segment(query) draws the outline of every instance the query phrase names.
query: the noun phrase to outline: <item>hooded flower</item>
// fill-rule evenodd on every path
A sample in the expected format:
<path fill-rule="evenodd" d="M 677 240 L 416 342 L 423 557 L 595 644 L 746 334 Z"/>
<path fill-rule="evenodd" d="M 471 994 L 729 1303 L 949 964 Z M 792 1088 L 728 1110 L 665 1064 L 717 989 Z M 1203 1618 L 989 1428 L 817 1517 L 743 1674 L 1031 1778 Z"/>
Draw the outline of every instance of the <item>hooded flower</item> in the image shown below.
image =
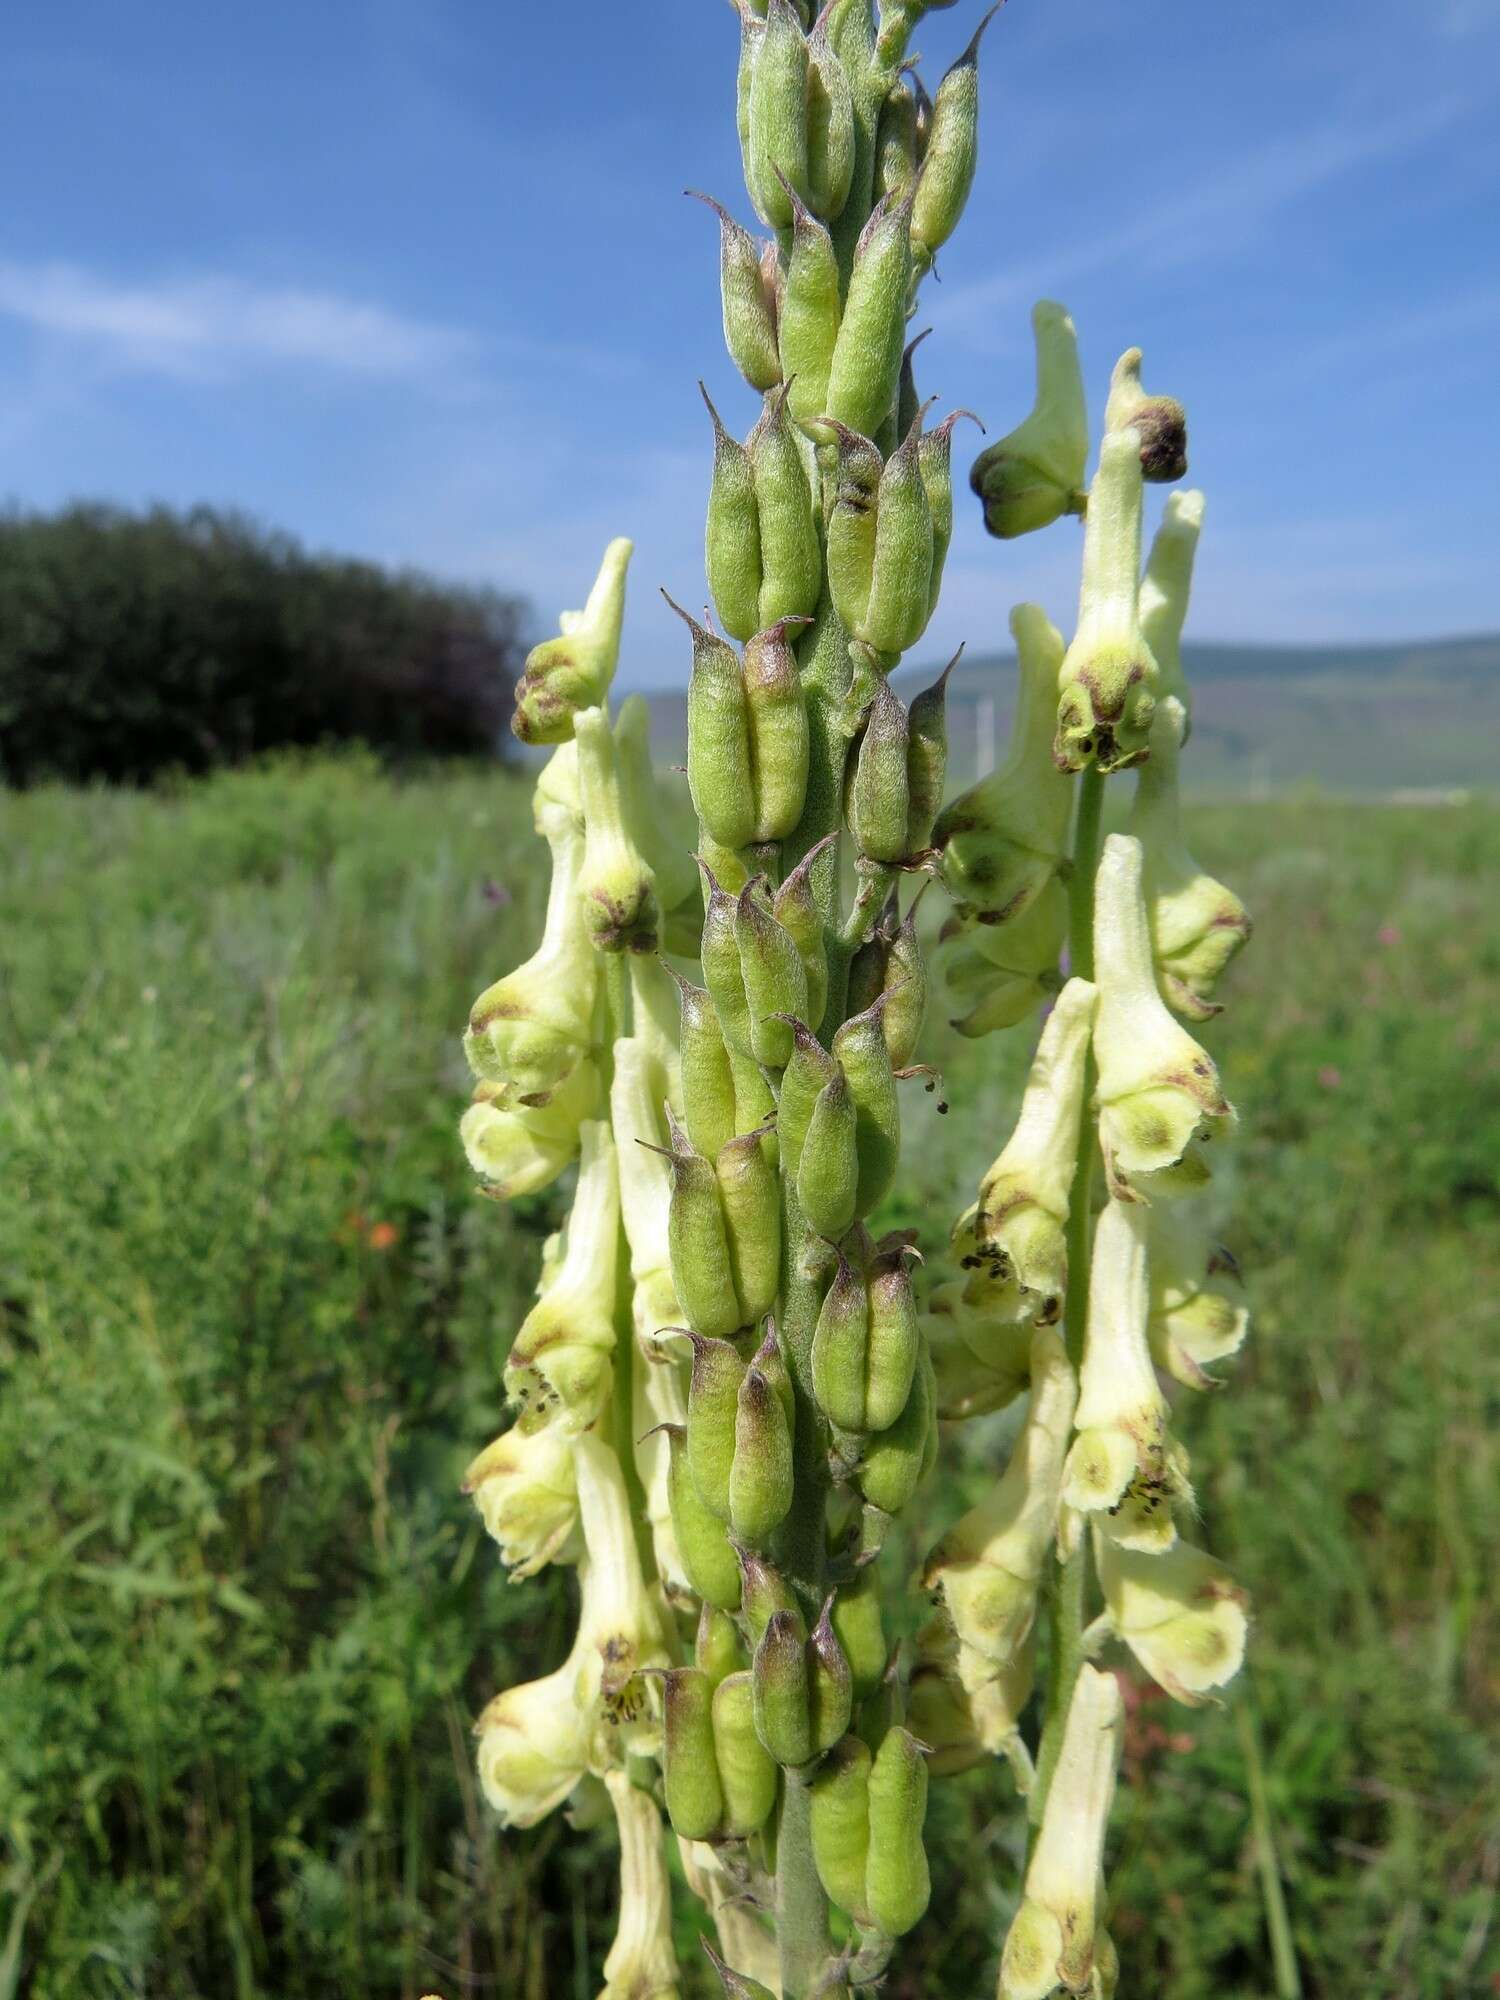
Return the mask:
<path fill-rule="evenodd" d="M 1110 1625 L 1161 1689 L 1186 1705 L 1197 1706 L 1234 1677 L 1242 1664 L 1248 1628 L 1247 1594 L 1235 1584 L 1226 1567 L 1196 1547 L 1179 1540 L 1166 1554 L 1143 1554 L 1100 1537 L 1096 1539 L 1096 1557 Z"/>
<path fill-rule="evenodd" d="M 1245 1340 L 1249 1318 L 1238 1268 L 1228 1252 L 1216 1244 L 1189 1204 L 1156 1204 L 1149 1210 L 1148 1245 L 1150 1300 L 1147 1335 L 1155 1365 L 1188 1387 L 1207 1390 L 1220 1385 L 1207 1371 L 1213 1363 L 1237 1353 Z"/>
<path fill-rule="evenodd" d="M 1168 1436 L 1166 1405 L 1153 1369 L 1146 1336 L 1148 1293 L 1145 1214 L 1138 1205 L 1109 1201 L 1098 1222 L 1093 1253 L 1085 1347 L 1076 1419 L 1078 1435 L 1068 1455 L 1062 1498 L 1072 1510 L 1097 1516 L 1104 1536 L 1134 1550 L 1169 1550 L 1176 1538 L 1173 1504 L 1192 1501 L 1185 1453 Z"/>
<path fill-rule="evenodd" d="M 662 1151 L 670 1136 L 661 1110 L 672 1094 L 671 1071 L 650 1036 L 638 1035 L 616 1041 L 614 1052 L 615 1070 L 611 1093 L 611 1116 L 618 1149 L 621 1207 L 628 1246 L 638 1332 L 648 1341 L 659 1328 L 679 1325 L 683 1317 L 671 1276 L 668 1225 L 671 1194 L 671 1170 Z"/>
<path fill-rule="evenodd" d="M 977 1256 L 989 1259 L 994 1277 L 1013 1282 L 1032 1315 L 1055 1319 L 1067 1286 L 1066 1230 L 1071 1186 L 1075 1173 L 1087 1058 L 1098 990 L 1086 980 L 1072 978 L 1062 990 L 1039 1039 L 1014 1132 L 981 1183 L 974 1229 Z"/>
<path fill-rule="evenodd" d="M 1181 702 L 1188 718 L 1182 733 L 1184 743 L 1190 730 L 1191 695 L 1181 661 L 1180 642 L 1188 606 L 1194 560 L 1205 507 L 1203 492 L 1189 489 L 1168 496 L 1142 579 L 1139 603 L 1141 626 L 1160 671 L 1159 698 L 1174 697 Z"/>
<path fill-rule="evenodd" d="M 654 874 L 637 847 L 626 822 L 614 740 L 605 706 L 581 710 L 573 721 L 585 825 L 585 847 L 578 888 L 583 925 L 596 949 L 606 952 L 650 952 L 656 950 L 660 917 Z"/>
<path fill-rule="evenodd" d="M 500 1547 L 501 1556 L 516 1581 L 533 1575 L 550 1561 L 571 1559 L 581 1551 L 577 1540 L 578 1508 L 572 1438 L 559 1422 L 547 1422 L 532 1430 L 517 1426 L 493 1442 L 473 1460 L 465 1473 L 461 1489 L 473 1499 L 487 1530 Z"/>
<path fill-rule="evenodd" d="M 943 1421 L 956 1421 L 1004 1408 L 1025 1391 L 1029 1381 L 1030 1327 L 1012 1313 L 969 1301 L 965 1279 L 949 1279 L 934 1288 L 921 1319 L 936 1378 L 936 1412 Z"/>
<path fill-rule="evenodd" d="M 929 1769 L 935 1777 L 966 1771 L 996 1754 L 1008 1757 L 1020 1793 L 1028 1792 L 1035 1772 L 1019 1727 L 1019 1718 L 1033 1690 L 1035 1653 L 1030 1641 L 1003 1667 L 961 1645 L 947 1619 L 939 1615 L 923 1626 L 916 1636 L 916 1657 L 908 1692 L 907 1725 L 929 1751 Z"/>
<path fill-rule="evenodd" d="M 1057 968 L 1067 932 L 1068 898 L 1061 882 L 1054 874 L 1019 917 L 995 927 L 956 918 L 942 932 L 942 942 L 954 941 L 944 956 L 943 971 L 954 1027 L 966 1037 L 975 1038 L 1016 1025 L 1057 993 L 1062 980 Z"/>
<path fill-rule="evenodd" d="M 530 1420 L 554 1414 L 572 1431 L 585 1431 L 595 1422 L 609 1397 L 615 1339 L 616 1267 L 619 1203 L 615 1150 L 609 1126 L 600 1120 L 583 1124 L 580 1172 L 561 1261 L 515 1337 L 505 1370 L 506 1389 Z"/>
<path fill-rule="evenodd" d="M 512 722 L 514 733 L 525 743 L 564 743 L 572 737 L 576 712 L 603 703 L 616 667 L 624 610 L 626 573 L 633 546 L 628 539 L 618 538 L 610 542 L 584 610 L 561 612 L 559 635 L 536 646 L 529 655 L 516 694 L 516 707 Z"/>
<path fill-rule="evenodd" d="M 1032 322 L 1036 351 L 1036 390 L 1034 406 L 1022 424 L 979 454 L 970 472 L 970 487 L 983 504 L 985 525 L 990 534 L 1007 539 L 1046 526 L 1067 511 L 1081 511 L 1088 449 L 1087 413 L 1073 322 L 1062 305 L 1042 300 L 1033 307 Z"/>
<path fill-rule="evenodd" d="M 1223 1093 L 1215 1066 L 1200 1045 L 1171 1017 L 1157 989 L 1142 887 L 1143 853 L 1138 839 L 1112 834 L 1104 842 L 1095 895 L 1096 979 L 1100 995 L 1094 1030 L 1100 1139 L 1112 1194 L 1123 1201 L 1200 1184 L 1209 1176 L 1200 1152 L 1204 1141 L 1231 1130 L 1235 1116 Z"/>
<path fill-rule="evenodd" d="M 663 1817 L 653 1798 L 635 1785 L 625 1771 L 607 1772 L 605 1780 L 615 1810 L 620 1840 L 620 1900 L 616 1935 L 604 1965 L 605 1986 L 599 2000 L 676 2000 L 679 1993 L 677 1964 L 672 1935 L 670 1881 L 665 1862 Z"/>
<path fill-rule="evenodd" d="M 549 1676 L 505 1690 L 487 1705 L 476 1724 L 478 1770 L 485 1797 L 507 1825 L 534 1826 L 566 1800 L 588 1769 L 591 1745 L 590 1720 L 577 1703 L 574 1691 L 581 1659 L 581 1636 L 567 1660 Z M 580 1575 L 586 1577 L 586 1565 L 580 1565 Z"/>
<path fill-rule="evenodd" d="M 1179 701 L 1170 697 L 1160 702 L 1150 733 L 1151 757 L 1140 769 L 1128 827 L 1143 849 L 1143 889 L 1157 977 L 1163 998 L 1176 1013 L 1192 1021 L 1207 1020 L 1222 1010 L 1212 997 L 1219 976 L 1250 935 L 1250 922 L 1243 905 L 1232 891 L 1204 872 L 1188 851 L 1181 833 L 1177 772 L 1179 749 L 1186 725 L 1186 713 Z"/>
<path fill-rule="evenodd" d="M 997 2000 L 1045 2000 L 1060 1986 L 1070 1993 L 1098 1995 L 1108 1990 L 1103 1977 L 1114 1956 L 1099 1926 L 1102 1853 L 1113 1795 L 1123 1722 L 1120 1689 L 1114 1676 L 1083 1665 L 1076 1681 L 1038 1836 L 1026 1874 L 1024 1898 L 1004 1944 Z"/>
<path fill-rule="evenodd" d="M 1034 1621 L 1039 1589 L 1056 1534 L 1059 1497 L 1076 1393 L 1074 1374 L 1055 1330 L 1039 1326 L 1031 1338 L 1031 1403 L 1025 1426 L 1005 1472 L 991 1492 L 941 1539 L 923 1569 L 922 1584 L 940 1601 L 961 1643 L 998 1668 L 1016 1659 Z"/>
<path fill-rule="evenodd" d="M 471 1167 L 481 1181 L 481 1193 L 494 1200 L 511 1200 L 551 1184 L 578 1154 L 581 1122 L 600 1113 L 603 1095 L 599 1072 L 591 1056 L 586 1056 L 542 1105 L 505 1104 L 506 1086 L 481 1082 L 459 1124 L 460 1137 Z"/>
<path fill-rule="evenodd" d="M 656 1754 L 661 1732 L 641 1669 L 671 1664 L 665 1614 L 658 1595 L 646 1588 L 623 1475 L 616 1453 L 597 1436 L 587 1434 L 575 1442 L 580 1521 L 589 1556 L 588 1580 L 583 1595 L 574 1693 L 580 1708 L 596 1712 L 613 1737 L 603 1762 L 613 1762 L 617 1753 Z"/>
<path fill-rule="evenodd" d="M 1088 504 L 1078 624 L 1060 669 L 1054 758 L 1063 771 L 1079 771 L 1092 764 L 1105 773 L 1139 763 L 1147 753 L 1147 737 L 1155 706 L 1158 668 L 1140 626 L 1138 611 L 1142 499 L 1142 474 L 1139 434 L 1128 428 L 1105 434 Z"/>

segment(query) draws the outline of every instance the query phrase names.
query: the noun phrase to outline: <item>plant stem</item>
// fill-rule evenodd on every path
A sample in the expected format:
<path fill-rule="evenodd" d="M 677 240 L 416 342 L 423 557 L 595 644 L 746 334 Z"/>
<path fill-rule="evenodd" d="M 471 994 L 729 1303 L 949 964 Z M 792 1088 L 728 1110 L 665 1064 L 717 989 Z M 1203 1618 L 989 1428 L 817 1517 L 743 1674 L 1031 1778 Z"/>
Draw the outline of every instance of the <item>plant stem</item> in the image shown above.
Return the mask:
<path fill-rule="evenodd" d="M 1048 1606 L 1051 1647 L 1044 1720 L 1035 1779 L 1027 1802 L 1031 1831 L 1039 1828 L 1074 1688 L 1083 1659 L 1083 1629 L 1088 1570 L 1088 1541 L 1082 1534 L 1073 1555 L 1054 1572 Z M 1093 1112 L 1094 1065 L 1091 1052 L 1086 1061 L 1075 1168 L 1070 1194 L 1066 1236 L 1068 1280 L 1063 1324 L 1067 1351 L 1075 1370 L 1081 1366 L 1088 1307 L 1092 1226 L 1091 1200 L 1094 1153 Z M 1092 766 L 1082 776 L 1076 813 L 1069 895 L 1069 965 L 1073 975 L 1091 979 L 1094 970 L 1093 897 L 1101 843 L 1104 779 Z"/>
<path fill-rule="evenodd" d="M 1273 1820 L 1265 1783 L 1264 1767 L 1255 1724 L 1251 1714 L 1249 1692 L 1245 1689 L 1236 1705 L 1236 1723 L 1246 1770 L 1251 1815 L 1252 1837 L 1271 1949 L 1277 2000 L 1302 2000 L 1302 1986 L 1285 1898 L 1275 1841 Z"/>
<path fill-rule="evenodd" d="M 783 1778 L 781 1811 L 777 1837 L 776 1926 L 784 2000 L 804 2000 L 825 1971 L 829 1954 L 826 1901 L 813 1862 L 811 1839 L 810 1787 L 797 1772 L 787 1771 Z"/>

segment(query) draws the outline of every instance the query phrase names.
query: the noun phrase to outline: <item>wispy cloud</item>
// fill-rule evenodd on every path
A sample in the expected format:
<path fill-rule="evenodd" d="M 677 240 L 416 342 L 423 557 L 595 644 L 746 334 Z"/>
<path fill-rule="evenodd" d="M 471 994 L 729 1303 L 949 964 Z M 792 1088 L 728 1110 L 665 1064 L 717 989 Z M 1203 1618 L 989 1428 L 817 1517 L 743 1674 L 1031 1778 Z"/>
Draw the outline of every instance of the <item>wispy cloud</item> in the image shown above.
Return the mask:
<path fill-rule="evenodd" d="M 415 378 L 451 368 L 470 357 L 476 342 L 467 331 L 403 315 L 381 305 L 326 291 L 258 284 L 234 276 L 208 275 L 140 283 L 119 282 L 68 263 L 27 264 L 0 259 L 0 314 L 56 337 L 87 344 L 119 365 L 176 376 L 215 379 L 257 365 L 309 366 L 367 378 Z"/>

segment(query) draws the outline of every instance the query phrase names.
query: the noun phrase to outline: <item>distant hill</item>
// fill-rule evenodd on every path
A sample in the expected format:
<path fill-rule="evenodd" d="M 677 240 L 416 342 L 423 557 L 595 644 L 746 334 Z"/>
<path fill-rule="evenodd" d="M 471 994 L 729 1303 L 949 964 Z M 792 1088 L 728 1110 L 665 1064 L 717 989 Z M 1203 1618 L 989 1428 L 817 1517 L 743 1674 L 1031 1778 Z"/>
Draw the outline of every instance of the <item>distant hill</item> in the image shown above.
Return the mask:
<path fill-rule="evenodd" d="M 1183 776 L 1193 791 L 1262 796 L 1306 787 L 1345 794 L 1496 788 L 1500 726 L 1500 633 L 1386 645 L 1268 646 L 1199 641 L 1184 644 L 1184 658 L 1194 693 L 1194 733 Z M 1004 753 L 1014 686 L 1014 655 L 966 657 L 949 683 L 951 777 L 962 785 Z M 685 740 L 685 711 L 681 691 L 651 694 L 659 756 L 680 761 Z M 935 665 L 903 668 L 894 683 L 908 696 L 931 680 Z"/>

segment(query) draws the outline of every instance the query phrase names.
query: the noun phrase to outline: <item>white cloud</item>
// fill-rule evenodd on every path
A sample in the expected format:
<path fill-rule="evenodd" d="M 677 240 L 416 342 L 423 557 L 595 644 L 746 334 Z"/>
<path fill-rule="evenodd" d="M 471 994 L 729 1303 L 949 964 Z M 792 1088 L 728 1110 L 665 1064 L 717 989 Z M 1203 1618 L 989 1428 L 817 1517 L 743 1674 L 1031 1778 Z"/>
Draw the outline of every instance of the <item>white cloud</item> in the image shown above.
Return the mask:
<path fill-rule="evenodd" d="M 322 291 L 264 285 L 231 276 L 213 275 L 139 283 L 120 282 L 67 263 L 27 264 L 0 259 L 0 313 L 56 337 L 87 344 L 118 364 L 181 377 L 218 378 L 253 365 L 307 365 L 362 377 L 414 378 L 454 367 L 473 351 L 474 337 L 463 330 L 408 317 L 380 305 Z"/>

